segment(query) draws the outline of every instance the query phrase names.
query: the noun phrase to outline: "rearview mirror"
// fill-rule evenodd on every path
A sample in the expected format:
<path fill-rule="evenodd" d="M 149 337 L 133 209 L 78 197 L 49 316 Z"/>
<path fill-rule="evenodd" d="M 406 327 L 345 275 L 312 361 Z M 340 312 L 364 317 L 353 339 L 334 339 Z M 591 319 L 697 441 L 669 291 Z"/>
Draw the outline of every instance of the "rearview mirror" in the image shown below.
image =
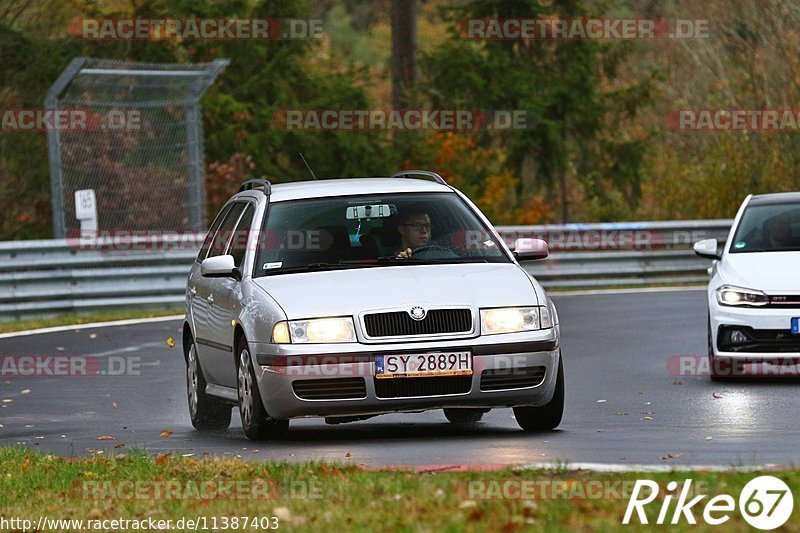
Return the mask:
<path fill-rule="evenodd" d="M 693 250 L 697 255 L 705 258 L 718 260 L 722 257 L 718 250 L 718 243 L 717 239 L 705 239 L 695 243 L 693 246 Z"/>
<path fill-rule="evenodd" d="M 537 260 L 546 258 L 549 254 L 549 248 L 545 240 L 533 238 L 520 238 L 515 240 L 514 247 L 514 256 L 519 260 Z"/>
<path fill-rule="evenodd" d="M 346 209 L 346 219 L 351 220 L 361 220 L 375 218 L 383 218 L 388 217 L 397 212 L 396 206 L 385 204 L 375 204 L 371 205 L 350 206 Z"/>
<path fill-rule="evenodd" d="M 239 280 L 241 279 L 241 275 L 234 263 L 234 258 L 230 255 L 223 255 L 206 258 L 201 264 L 201 276 L 209 278 L 219 278 L 230 277 Z"/>

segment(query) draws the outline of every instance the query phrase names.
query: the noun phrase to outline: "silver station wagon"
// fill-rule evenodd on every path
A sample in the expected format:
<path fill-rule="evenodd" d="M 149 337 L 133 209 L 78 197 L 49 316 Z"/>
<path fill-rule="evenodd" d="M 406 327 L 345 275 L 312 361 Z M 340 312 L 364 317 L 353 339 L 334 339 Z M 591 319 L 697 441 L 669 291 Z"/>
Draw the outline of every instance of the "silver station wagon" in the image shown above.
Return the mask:
<path fill-rule="evenodd" d="M 419 412 L 440 408 L 451 423 L 473 424 L 492 408 L 511 407 L 520 426 L 527 431 L 547 431 L 560 425 L 564 402 L 564 383 L 558 314 L 542 287 L 517 261 L 546 258 L 547 244 L 537 239 L 519 239 L 509 248 L 475 204 L 433 172 L 408 170 L 385 178 L 328 179 L 273 185 L 264 180 L 247 180 L 216 217 L 188 277 L 183 341 L 191 422 L 198 430 L 223 429 L 230 425 L 232 407 L 238 405 L 245 434 L 252 439 L 278 438 L 287 432 L 291 417 L 324 417 L 328 423 L 349 422 L 391 412 Z"/>

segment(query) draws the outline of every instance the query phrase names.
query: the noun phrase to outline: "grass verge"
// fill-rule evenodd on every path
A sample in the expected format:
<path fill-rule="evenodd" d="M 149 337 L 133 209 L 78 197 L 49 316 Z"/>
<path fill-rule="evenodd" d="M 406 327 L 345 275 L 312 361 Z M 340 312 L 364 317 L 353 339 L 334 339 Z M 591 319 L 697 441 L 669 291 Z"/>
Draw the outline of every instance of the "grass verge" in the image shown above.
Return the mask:
<path fill-rule="evenodd" d="M 64 314 L 53 317 L 9 322 L 0 322 L 0 333 L 5 333 L 52 327 L 84 324 L 98 322 L 143 318 L 149 318 L 182 314 L 184 311 L 183 307 L 173 307 L 171 308 L 114 310 L 82 314 Z"/>
<path fill-rule="evenodd" d="M 92 520 L 137 519 L 172 520 L 172 531 L 180 518 L 205 521 L 206 527 L 227 523 L 230 530 L 260 531 L 277 521 L 283 531 L 498 531 L 641 530 L 652 528 L 665 497 L 667 482 L 689 478 L 701 488 L 692 495 L 708 494 L 693 510 L 699 525 L 690 525 L 683 519 L 669 530 L 720 530 L 703 523 L 703 508 L 709 497 L 727 493 L 737 500 L 745 484 L 759 473 L 747 472 L 602 473 L 561 470 L 436 471 L 368 470 L 352 464 L 260 462 L 223 458 L 197 458 L 160 454 L 154 457 L 138 450 L 110 457 L 62 458 L 15 448 L 0 448 L 0 519 L 25 518 L 37 523 L 41 515 L 53 519 L 73 519 Z M 659 497 L 645 509 L 651 525 L 621 526 L 633 482 L 643 478 L 655 480 L 661 487 Z M 800 488 L 800 470 L 769 471 L 793 488 Z M 736 509 L 724 526 L 724 531 L 746 531 L 750 528 Z M 42 527 L 42 531 L 79 531 L 75 526 Z M 248 526 L 233 527 L 234 517 L 248 517 Z M 797 522 L 790 519 L 784 530 L 800 530 Z M 670 519 L 678 496 L 673 493 L 669 515 Z M 126 529 L 107 521 L 106 529 Z M 251 527 L 253 517 L 260 518 L 260 527 Z M 527 491 L 523 499 L 515 488 Z"/>

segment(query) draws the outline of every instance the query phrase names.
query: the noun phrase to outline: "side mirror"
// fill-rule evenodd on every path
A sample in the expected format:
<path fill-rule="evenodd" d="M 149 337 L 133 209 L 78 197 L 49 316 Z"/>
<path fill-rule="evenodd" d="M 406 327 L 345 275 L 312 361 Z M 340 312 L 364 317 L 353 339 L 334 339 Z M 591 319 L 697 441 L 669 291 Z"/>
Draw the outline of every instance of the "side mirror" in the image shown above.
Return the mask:
<path fill-rule="evenodd" d="M 693 246 L 693 250 L 697 255 L 705 258 L 718 260 L 722 257 L 718 250 L 718 243 L 717 239 L 705 239 L 695 243 Z"/>
<path fill-rule="evenodd" d="M 228 277 L 240 280 L 242 276 L 234 263 L 234 258 L 230 255 L 223 255 L 206 258 L 201 262 L 201 276 L 209 278 L 223 278 Z"/>
<path fill-rule="evenodd" d="M 549 254 L 549 248 L 546 242 L 542 239 L 530 238 L 520 238 L 515 240 L 513 253 L 516 259 L 521 260 L 537 260 L 546 258 Z"/>

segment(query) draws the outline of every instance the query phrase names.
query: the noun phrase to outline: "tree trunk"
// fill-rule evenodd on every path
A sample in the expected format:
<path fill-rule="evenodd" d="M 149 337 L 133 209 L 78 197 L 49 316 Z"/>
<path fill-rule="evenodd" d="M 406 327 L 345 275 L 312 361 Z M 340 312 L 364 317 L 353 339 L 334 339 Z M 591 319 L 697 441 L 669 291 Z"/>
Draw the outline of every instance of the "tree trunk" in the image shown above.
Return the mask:
<path fill-rule="evenodd" d="M 392 105 L 395 110 L 405 108 L 409 104 L 407 92 L 413 85 L 416 79 L 415 53 L 416 49 L 416 0 L 392 0 L 391 11 L 392 44 L 391 61 L 392 95 Z"/>

